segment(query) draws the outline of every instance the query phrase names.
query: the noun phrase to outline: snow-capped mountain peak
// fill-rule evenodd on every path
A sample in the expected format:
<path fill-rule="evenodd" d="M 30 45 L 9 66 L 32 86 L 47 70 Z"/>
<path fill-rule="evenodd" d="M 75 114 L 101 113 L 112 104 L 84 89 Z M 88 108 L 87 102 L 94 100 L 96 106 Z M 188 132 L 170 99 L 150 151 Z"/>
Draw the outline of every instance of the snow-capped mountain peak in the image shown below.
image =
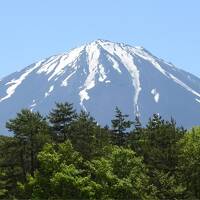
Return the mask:
<path fill-rule="evenodd" d="M 159 113 L 165 117 L 169 117 L 174 116 L 178 122 L 189 127 L 197 122 L 200 115 L 198 111 L 200 104 L 200 80 L 193 75 L 177 68 L 173 65 L 162 60 L 153 55 L 143 47 L 134 47 L 121 43 L 117 43 L 106 40 L 99 39 L 92 42 L 73 49 L 71 51 L 44 59 L 29 66 L 23 70 L 10 75 L 2 79 L 0 83 L 0 108 L 5 111 L 1 117 L 0 127 L 4 126 L 5 121 L 14 116 L 22 108 L 28 108 L 32 110 L 39 110 L 43 113 L 47 113 L 54 105 L 55 101 L 66 101 L 73 102 L 75 106 L 78 110 L 83 109 L 90 112 L 101 124 L 109 123 L 113 115 L 114 106 L 118 106 L 132 118 L 136 115 L 140 116 L 142 121 L 145 123 L 152 113 Z M 183 109 L 192 115 L 188 118 L 183 116 Z"/>

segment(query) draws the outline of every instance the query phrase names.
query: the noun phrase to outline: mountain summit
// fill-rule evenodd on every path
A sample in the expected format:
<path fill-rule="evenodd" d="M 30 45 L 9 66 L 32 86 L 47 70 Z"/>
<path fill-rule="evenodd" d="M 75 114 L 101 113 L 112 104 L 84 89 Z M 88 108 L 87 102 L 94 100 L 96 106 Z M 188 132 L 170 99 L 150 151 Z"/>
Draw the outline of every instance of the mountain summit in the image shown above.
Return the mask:
<path fill-rule="evenodd" d="M 16 72 L 4 78 L 0 82 L 0 132 L 4 133 L 5 122 L 9 119 L 14 117 L 22 108 L 26 108 L 46 114 L 54 107 L 55 102 L 63 102 L 67 101 L 73 103 L 75 107 L 78 111 L 82 109 L 91 113 L 100 124 L 104 125 L 110 122 L 113 117 L 115 107 L 117 106 L 125 113 L 130 115 L 133 120 L 134 116 L 138 115 L 143 123 L 147 122 L 148 118 L 154 113 L 158 113 L 162 116 L 167 119 L 174 117 L 179 125 L 183 125 L 189 127 L 199 124 L 200 120 L 200 79 L 189 73 L 177 68 L 173 65 L 162 60 L 156 57 L 142 47 L 134 47 L 121 43 L 116 43 L 100 39 L 74 49 L 66 53 L 56 55 L 40 61 L 31 65 L 19 72 Z"/>

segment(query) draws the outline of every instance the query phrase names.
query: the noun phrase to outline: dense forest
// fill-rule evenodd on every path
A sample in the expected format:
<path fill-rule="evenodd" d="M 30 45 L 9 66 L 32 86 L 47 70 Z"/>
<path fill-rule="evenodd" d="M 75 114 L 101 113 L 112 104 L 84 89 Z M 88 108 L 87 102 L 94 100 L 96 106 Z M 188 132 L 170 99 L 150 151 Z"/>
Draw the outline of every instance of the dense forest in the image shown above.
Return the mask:
<path fill-rule="evenodd" d="M 114 113 L 111 127 L 101 127 L 90 114 L 83 111 L 77 113 L 72 104 L 66 103 L 56 103 L 55 108 L 45 117 L 38 112 L 32 112 L 29 110 L 25 109 L 18 113 L 14 119 L 10 119 L 6 124 L 7 129 L 14 135 L 12 137 L 0 136 L 0 199 L 103 199 L 187 199 L 200 199 L 200 127 L 196 127 L 188 131 L 182 127 L 178 127 L 173 119 L 169 121 L 165 120 L 160 116 L 155 114 L 150 118 L 146 126 L 142 126 L 138 117 L 132 120 L 117 107 Z"/>

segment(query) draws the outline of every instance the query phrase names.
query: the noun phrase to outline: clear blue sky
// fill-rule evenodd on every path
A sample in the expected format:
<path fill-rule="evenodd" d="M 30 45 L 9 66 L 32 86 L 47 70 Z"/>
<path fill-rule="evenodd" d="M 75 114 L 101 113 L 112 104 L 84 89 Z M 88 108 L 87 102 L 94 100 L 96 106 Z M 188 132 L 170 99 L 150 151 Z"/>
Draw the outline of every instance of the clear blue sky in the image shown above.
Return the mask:
<path fill-rule="evenodd" d="M 200 0 L 169 0 L 165 1 L 161 0 L 102 0 L 98 1 L 92 0 L 5 0 L 0 2 L 0 77 L 4 76 L 10 73 L 23 68 L 32 63 L 43 58 L 59 53 L 67 51 L 72 48 L 99 38 L 136 45 L 143 46 L 155 55 L 173 63 L 177 66 L 200 76 Z"/>

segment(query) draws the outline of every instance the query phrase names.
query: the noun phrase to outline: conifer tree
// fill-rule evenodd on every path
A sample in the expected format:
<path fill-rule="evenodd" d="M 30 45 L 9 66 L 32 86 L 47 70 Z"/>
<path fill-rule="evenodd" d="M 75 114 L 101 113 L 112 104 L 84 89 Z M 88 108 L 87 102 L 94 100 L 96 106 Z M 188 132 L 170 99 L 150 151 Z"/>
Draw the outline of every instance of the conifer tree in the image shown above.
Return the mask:
<path fill-rule="evenodd" d="M 142 125 L 140 121 L 139 116 L 137 116 L 136 115 L 135 120 L 133 123 L 134 127 L 133 131 L 131 131 L 128 135 L 127 142 L 126 142 L 129 147 L 136 152 L 140 154 L 141 154 L 141 146 L 140 141 L 142 137 L 143 131 Z"/>
<path fill-rule="evenodd" d="M 73 109 L 73 104 L 67 103 L 56 103 L 56 108 L 53 109 L 50 113 L 48 117 L 49 120 L 52 126 L 53 132 L 54 137 L 57 141 L 62 142 L 68 139 L 71 132 L 70 129 L 71 124 L 76 118 L 76 112 L 74 108 Z"/>
<path fill-rule="evenodd" d="M 127 114 L 123 114 L 117 106 L 115 109 L 115 117 L 112 121 L 111 119 L 112 125 L 112 130 L 114 134 L 114 140 L 115 144 L 119 145 L 121 146 L 125 144 L 125 142 L 126 130 L 131 127 L 131 126 L 133 122 L 129 120 L 127 120 L 128 116 Z"/>
<path fill-rule="evenodd" d="M 82 156 L 85 158 L 89 159 L 95 154 L 96 148 L 96 135 L 99 128 L 97 125 L 97 123 L 94 119 L 94 118 L 90 116 L 90 114 L 84 111 L 81 111 L 76 120 L 73 122 L 72 127 L 72 133 L 70 137 L 70 141 L 71 140 L 74 147 L 77 151 L 81 152 Z"/>
<path fill-rule="evenodd" d="M 23 170 L 23 176 L 26 176 L 26 173 L 30 173 L 33 174 L 35 169 L 36 169 L 38 164 L 37 161 L 37 154 L 41 149 L 44 143 L 48 141 L 49 141 L 49 127 L 45 119 L 41 116 L 39 112 L 34 113 L 27 109 L 25 109 L 20 112 L 21 113 L 17 113 L 17 117 L 14 119 L 9 120 L 6 124 L 6 126 L 10 132 L 14 133 L 14 138 L 16 138 L 19 145 L 19 147 L 18 151 L 20 151 L 21 162 L 21 166 Z"/>
<path fill-rule="evenodd" d="M 138 152 L 144 157 L 144 161 L 147 166 L 149 170 L 149 175 L 151 179 L 151 183 L 158 188 L 158 199 L 180 199 L 184 198 L 185 189 L 176 176 L 177 175 L 178 157 L 178 149 L 177 145 L 178 141 L 182 138 L 185 133 L 184 129 L 176 127 L 176 124 L 174 120 L 168 121 L 163 120 L 160 116 L 155 114 L 149 121 L 140 141 L 141 147 L 142 152 Z M 170 181 L 168 185 L 166 184 L 168 179 Z"/>

